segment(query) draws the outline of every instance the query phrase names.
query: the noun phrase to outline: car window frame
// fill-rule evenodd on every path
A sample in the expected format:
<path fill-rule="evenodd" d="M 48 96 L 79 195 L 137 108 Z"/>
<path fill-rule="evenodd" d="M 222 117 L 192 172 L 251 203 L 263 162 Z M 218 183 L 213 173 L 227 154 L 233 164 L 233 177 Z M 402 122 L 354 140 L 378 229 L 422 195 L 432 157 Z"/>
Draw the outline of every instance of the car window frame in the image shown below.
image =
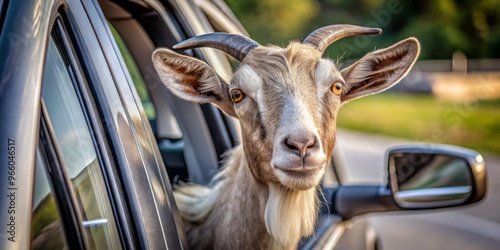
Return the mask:
<path fill-rule="evenodd" d="M 101 103 L 98 97 L 99 91 L 103 91 L 101 87 L 103 80 L 101 70 L 107 71 L 111 74 L 111 69 L 107 62 L 105 62 L 105 68 L 100 68 L 94 61 L 96 58 L 91 54 L 105 54 L 104 47 L 94 48 L 99 51 L 94 51 L 89 49 L 89 38 L 85 37 L 85 32 L 81 29 L 90 29 L 90 33 L 98 40 L 100 39 L 97 33 L 94 29 L 91 16 L 80 11 L 86 7 L 83 2 L 68 2 L 60 6 L 59 13 L 60 17 L 66 31 L 66 37 L 73 51 L 73 62 L 78 68 L 80 74 L 74 74 L 81 78 L 76 81 L 82 108 L 87 120 L 87 123 L 92 132 L 93 142 L 100 158 L 101 170 L 102 170 L 110 199 L 121 241 L 122 247 L 128 249 L 136 248 L 143 237 L 134 221 L 134 215 L 132 211 L 130 201 L 123 186 L 127 186 L 127 182 L 120 173 L 120 166 L 124 159 L 114 151 L 113 142 L 113 138 L 109 135 L 117 129 L 112 125 L 111 119 L 103 107 L 110 105 L 108 102 Z"/>
<path fill-rule="evenodd" d="M 115 181 L 120 180 L 114 171 L 109 171 L 112 160 L 105 156 L 110 153 L 109 147 L 97 142 L 97 138 L 105 141 L 103 126 L 95 126 L 99 123 L 95 104 L 92 100 L 87 80 L 88 74 L 82 67 L 79 56 L 77 52 L 78 44 L 75 44 L 74 36 L 77 31 L 67 27 L 71 20 L 68 6 L 63 3 L 57 8 L 56 14 L 52 17 L 48 31 L 47 40 L 51 37 L 56 41 L 59 52 L 71 67 L 69 74 L 88 128 L 100 167 L 114 218 L 120 241 L 120 247 L 132 246 L 131 238 L 124 235 L 124 231 L 130 229 L 121 217 L 122 211 L 118 211 L 118 207 L 123 208 L 124 204 L 117 197 L 120 192 L 113 192 L 118 188 L 111 188 L 111 178 Z M 56 198 L 56 205 L 61 207 L 61 217 L 66 232 L 70 232 L 66 237 L 70 249 L 83 249 L 87 247 L 85 240 L 84 220 L 82 220 L 72 183 L 66 172 L 62 156 L 44 101 L 40 94 L 41 109 L 40 114 L 40 142 L 44 145 L 43 150 L 51 163 L 48 171 Z M 46 58 L 47 49 L 44 58 Z"/>
<path fill-rule="evenodd" d="M 134 230 L 137 234 L 137 244 L 135 248 L 185 248 L 187 245 L 182 227 L 183 224 L 179 214 L 173 197 L 172 188 L 157 146 L 154 135 L 141 104 L 140 99 L 135 90 L 132 80 L 98 2 L 89 0 L 80 2 L 93 28 L 93 34 L 83 33 L 89 35 L 96 36 L 96 41 L 102 50 L 99 56 L 101 68 L 96 69 L 101 79 L 106 79 L 105 85 L 94 82 L 90 84 L 100 112 L 110 120 L 106 120 L 107 135 L 116 160 L 126 201 L 129 206 L 130 223 L 134 225 Z"/>
<path fill-rule="evenodd" d="M 41 139 L 39 139 L 36 148 L 36 160 L 34 172 L 32 206 L 31 248 L 34 249 L 39 236 L 45 233 L 53 235 L 54 230 L 49 230 L 45 231 L 46 229 L 50 229 L 54 222 L 59 223 L 59 234 L 62 238 L 65 249 L 69 249 L 68 238 L 66 235 L 66 228 L 64 224 L 61 208 L 58 204 L 57 198 L 55 194 L 52 177 L 49 171 L 50 170 L 49 159 Z M 35 219 L 36 215 L 43 223 L 47 223 L 46 219 L 50 219 L 50 216 L 57 219 L 42 227 L 39 227 L 38 235 L 35 238 Z M 50 201 L 51 197 L 53 205 L 57 211 L 47 216 L 38 209 L 44 210 L 51 205 Z M 40 190 L 46 192 L 46 195 L 42 197 L 37 197 L 37 187 L 41 187 L 48 188 L 48 190 Z M 41 121 L 42 127 L 39 134 L 40 138 L 45 137 L 44 131 L 46 131 L 45 121 Z M 56 239 L 56 241 L 62 239 Z M 41 240 L 43 240 L 42 236 Z"/>
<path fill-rule="evenodd" d="M 61 164 L 60 153 L 52 140 L 54 132 L 51 129 L 50 121 L 46 119 L 47 114 L 44 104 L 42 100 L 40 119 L 40 131 L 39 138 L 41 146 L 41 150 L 44 154 L 47 165 L 47 171 L 53 190 L 52 190 L 56 201 L 56 205 L 60 213 L 62 225 L 65 233 L 66 241 L 70 249 L 86 249 L 85 237 L 81 219 L 76 205 L 76 201 L 72 192 L 71 183 L 64 172 L 64 168 Z"/>

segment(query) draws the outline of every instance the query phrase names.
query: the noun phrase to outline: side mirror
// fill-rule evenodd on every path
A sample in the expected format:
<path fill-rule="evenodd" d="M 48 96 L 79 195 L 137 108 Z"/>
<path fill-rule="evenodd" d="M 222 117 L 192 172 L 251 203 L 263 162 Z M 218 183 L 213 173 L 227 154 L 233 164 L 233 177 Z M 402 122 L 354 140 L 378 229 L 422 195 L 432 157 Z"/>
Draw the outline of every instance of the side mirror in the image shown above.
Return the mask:
<path fill-rule="evenodd" d="M 357 216 L 369 213 L 421 209 L 430 209 L 459 206 L 475 203 L 483 199 L 486 193 L 486 170 L 483 157 L 475 151 L 468 149 L 446 145 L 424 144 L 413 144 L 390 148 L 386 153 L 388 169 L 388 185 L 379 186 L 365 185 L 342 185 L 335 187 L 323 187 L 323 194 L 327 201 L 322 208 L 322 213 L 334 213 L 345 219 L 350 219 Z"/>
<path fill-rule="evenodd" d="M 486 190 L 486 170 L 483 157 L 475 151 L 468 149 L 453 146 L 429 144 L 411 144 L 413 145 L 400 146 L 389 149 L 387 153 L 389 176 L 389 185 L 392 191 L 392 196 L 396 204 L 403 209 L 425 209 L 456 206 L 474 203 L 480 200 L 485 196 Z"/>

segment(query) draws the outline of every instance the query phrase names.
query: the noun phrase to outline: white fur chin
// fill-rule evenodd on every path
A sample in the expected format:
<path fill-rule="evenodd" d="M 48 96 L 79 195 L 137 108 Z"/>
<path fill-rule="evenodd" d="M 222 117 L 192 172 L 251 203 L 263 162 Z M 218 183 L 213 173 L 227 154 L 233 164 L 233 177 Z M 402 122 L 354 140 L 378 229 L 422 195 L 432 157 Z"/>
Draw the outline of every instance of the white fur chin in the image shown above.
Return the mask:
<path fill-rule="evenodd" d="M 281 186 L 270 184 L 269 189 L 269 197 L 266 206 L 264 215 L 266 228 L 269 233 L 272 237 L 274 241 L 272 245 L 277 245 L 283 248 L 287 248 L 297 244 L 301 237 L 310 235 L 313 233 L 317 218 L 318 199 L 316 189 L 312 188 L 307 190 L 294 190 Z"/>
<path fill-rule="evenodd" d="M 316 187 L 320 182 L 323 177 L 325 170 L 324 166 L 323 168 L 319 169 L 314 175 L 306 178 L 294 177 L 291 176 L 284 172 L 279 170 L 280 169 L 275 169 L 275 174 L 280 182 L 282 184 L 287 187 L 291 189 L 298 190 L 307 190 Z"/>

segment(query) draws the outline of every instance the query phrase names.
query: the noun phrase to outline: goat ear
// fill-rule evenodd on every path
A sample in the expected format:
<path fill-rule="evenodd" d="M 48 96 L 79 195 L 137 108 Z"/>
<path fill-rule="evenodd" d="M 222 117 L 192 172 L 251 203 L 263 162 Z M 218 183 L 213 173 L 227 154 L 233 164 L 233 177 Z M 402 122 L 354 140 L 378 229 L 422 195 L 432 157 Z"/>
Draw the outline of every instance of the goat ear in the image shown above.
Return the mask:
<path fill-rule="evenodd" d="M 417 39 L 413 38 L 409 38 L 395 44 L 388 48 L 375 51 L 366 55 L 355 63 L 340 71 L 343 77 L 347 86 L 345 94 L 341 96 L 341 101 L 344 102 L 364 96 L 377 93 L 383 91 L 399 82 L 409 71 L 415 62 L 420 52 L 420 45 Z"/>
<path fill-rule="evenodd" d="M 194 58 L 178 54 L 168 49 L 161 48 L 154 51 L 152 58 L 155 68 L 159 75 L 162 82 L 172 93 L 185 100 L 197 103 L 212 103 L 216 105 L 228 115 L 235 116 L 234 108 L 228 92 L 229 88 L 228 84 L 223 81 L 211 67 L 202 61 Z"/>

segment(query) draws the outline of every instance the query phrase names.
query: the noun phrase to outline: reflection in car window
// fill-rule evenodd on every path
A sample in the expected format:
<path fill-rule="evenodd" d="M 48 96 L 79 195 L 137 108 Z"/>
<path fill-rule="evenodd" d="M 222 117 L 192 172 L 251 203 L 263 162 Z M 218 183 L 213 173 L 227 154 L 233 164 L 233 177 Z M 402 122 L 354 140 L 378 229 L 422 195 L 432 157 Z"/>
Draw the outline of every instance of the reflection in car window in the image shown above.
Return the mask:
<path fill-rule="evenodd" d="M 62 161 L 69 178 L 71 179 L 86 233 L 89 248 L 110 249 L 119 249 L 121 246 L 106 186 L 91 135 L 81 106 L 73 84 L 74 76 L 73 68 L 63 60 L 62 55 L 59 51 L 53 38 L 50 37 L 45 66 L 42 89 L 42 97 L 45 104 L 52 128 L 55 133 L 55 140 L 62 155 Z"/>
<path fill-rule="evenodd" d="M 155 108 L 151 99 L 149 95 L 147 87 L 137 65 L 127 47 L 115 28 L 109 23 L 108 24 L 110 28 L 124 60 L 133 82 L 145 111 L 147 116 L 149 120 L 154 120 L 156 117 L 156 113 Z"/>
<path fill-rule="evenodd" d="M 46 164 L 39 148 L 37 150 L 33 196 L 32 229 L 32 249 L 68 249 L 63 232 L 59 211 L 58 211 L 52 189 L 49 182 Z"/>

